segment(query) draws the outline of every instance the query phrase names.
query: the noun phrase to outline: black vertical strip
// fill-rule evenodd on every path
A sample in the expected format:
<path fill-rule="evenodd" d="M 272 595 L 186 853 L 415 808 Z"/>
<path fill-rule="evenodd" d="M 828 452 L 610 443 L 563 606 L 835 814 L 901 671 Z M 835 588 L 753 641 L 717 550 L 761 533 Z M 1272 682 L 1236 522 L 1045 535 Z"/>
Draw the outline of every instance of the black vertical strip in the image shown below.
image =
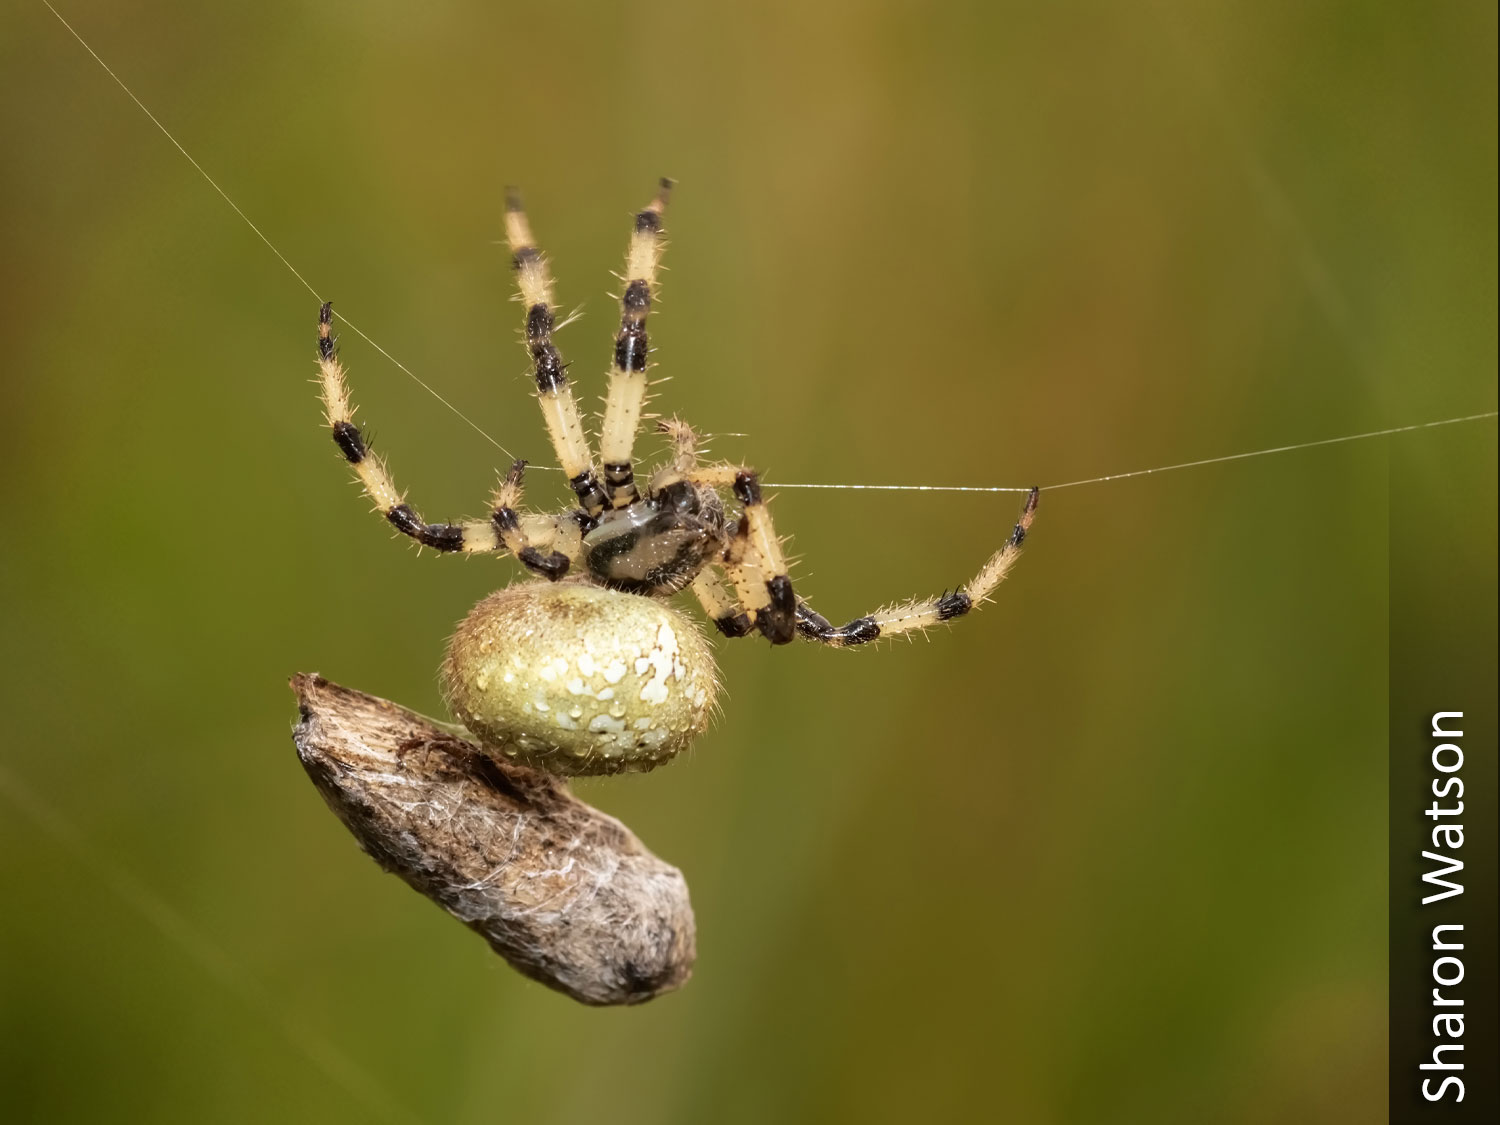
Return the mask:
<path fill-rule="evenodd" d="M 1488 428 L 1435 441 L 1393 441 L 1390 449 L 1389 592 L 1389 920 L 1390 1122 L 1490 1122 L 1500 1118 L 1496 1060 L 1500 1045 L 1500 979 L 1497 975 L 1497 748 L 1496 453 L 1494 429 Z M 1462 736 L 1433 735 L 1435 714 L 1460 711 L 1437 724 Z M 1464 867 L 1442 876 L 1449 863 L 1435 855 L 1460 860 Z M 1455 835 L 1434 829 L 1463 825 L 1461 847 Z M 1423 874 L 1464 888 L 1455 894 Z M 1462 1015 L 1462 1024 L 1442 1017 Z"/>

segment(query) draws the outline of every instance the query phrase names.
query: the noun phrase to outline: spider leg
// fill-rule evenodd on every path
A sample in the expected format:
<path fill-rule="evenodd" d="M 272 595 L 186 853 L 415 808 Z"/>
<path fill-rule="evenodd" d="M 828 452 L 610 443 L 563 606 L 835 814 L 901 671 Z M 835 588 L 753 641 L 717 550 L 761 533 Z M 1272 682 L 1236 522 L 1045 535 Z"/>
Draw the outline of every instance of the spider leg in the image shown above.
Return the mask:
<path fill-rule="evenodd" d="M 755 626 L 750 614 L 740 609 L 728 593 L 719 577 L 711 567 L 705 567 L 693 580 L 691 588 L 705 612 L 722 635 L 733 638 L 747 635 L 754 630 Z"/>
<path fill-rule="evenodd" d="M 506 234 L 518 280 L 520 295 L 526 308 L 525 333 L 544 421 L 560 464 L 585 513 L 595 517 L 604 511 L 608 501 L 593 467 L 592 454 L 560 354 L 550 338 L 556 320 L 549 273 L 545 260 L 535 243 L 517 191 L 508 188 L 506 199 Z"/>
<path fill-rule="evenodd" d="M 743 507 L 740 518 L 723 556 L 724 569 L 751 623 L 774 644 L 784 644 L 794 640 L 797 601 L 787 569 L 781 546 L 762 496 L 757 473 L 743 466 L 717 465 L 680 470 L 669 468 L 652 476 L 653 490 L 684 478 L 697 484 L 730 488 Z"/>
<path fill-rule="evenodd" d="M 1003 579 L 1018 557 L 1038 505 L 1039 489 L 1033 488 L 1027 498 L 1020 518 L 1006 542 L 967 584 L 955 591 L 932 599 L 913 601 L 855 619 L 842 626 L 834 626 L 800 599 L 796 607 L 796 629 L 804 637 L 838 647 L 850 647 L 885 637 L 918 630 L 965 615 L 975 606 L 983 602 Z"/>
<path fill-rule="evenodd" d="M 613 361 L 601 434 L 601 459 L 608 502 L 615 508 L 623 508 L 639 498 L 632 463 L 633 447 L 647 391 L 648 336 L 645 327 L 656 287 L 656 275 L 663 248 L 662 217 L 673 182 L 663 177 L 655 199 L 636 215 L 627 255 L 625 286 L 621 298 L 621 324 L 615 339 Z"/>
<path fill-rule="evenodd" d="M 336 341 L 332 333 L 332 302 L 323 304 L 320 311 L 318 337 L 321 394 L 334 441 L 346 459 L 354 468 L 365 490 L 381 514 L 397 529 L 422 544 L 444 552 L 495 552 L 505 549 L 491 521 L 470 521 L 458 524 L 428 523 L 405 501 L 380 458 L 371 453 L 361 432 L 352 420 L 354 409 L 350 401 L 345 373 L 337 354 Z"/>
<path fill-rule="evenodd" d="M 572 514 L 556 517 L 522 515 L 518 510 L 526 461 L 516 460 L 496 491 L 493 500 L 492 526 L 498 540 L 529 570 L 552 581 L 560 580 L 579 560 L 581 549 L 581 527 Z"/>
<path fill-rule="evenodd" d="M 762 567 L 753 545 L 748 520 L 742 516 L 724 552 L 722 564 L 726 576 L 734 588 L 737 602 L 741 606 L 749 623 L 754 627 L 760 615 L 769 605 L 770 599 Z"/>

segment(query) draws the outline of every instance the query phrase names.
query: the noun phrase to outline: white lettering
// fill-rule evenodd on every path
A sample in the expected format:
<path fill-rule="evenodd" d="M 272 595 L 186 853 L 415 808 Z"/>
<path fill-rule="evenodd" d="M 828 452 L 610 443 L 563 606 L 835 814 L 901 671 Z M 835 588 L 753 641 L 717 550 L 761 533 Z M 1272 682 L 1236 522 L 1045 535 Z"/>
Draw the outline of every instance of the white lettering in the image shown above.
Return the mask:
<path fill-rule="evenodd" d="M 1445 863 L 1449 865 L 1438 871 L 1423 872 L 1422 882 L 1449 888 L 1445 891 L 1424 897 L 1422 901 L 1423 905 L 1463 893 L 1462 884 L 1447 882 L 1446 876 L 1463 869 L 1463 863 L 1456 859 L 1425 851 L 1421 853 L 1424 858 L 1439 863 Z"/>
<path fill-rule="evenodd" d="M 1453 848 L 1461 847 L 1464 842 L 1464 830 L 1462 825 L 1445 825 L 1436 827 L 1432 831 L 1433 847 L 1438 848 L 1444 847 Z"/>
<path fill-rule="evenodd" d="M 1463 730 L 1444 730 L 1440 724 L 1442 720 L 1453 718 L 1462 719 L 1464 712 L 1459 711 L 1455 712 L 1439 712 L 1434 714 L 1432 721 L 1432 735 L 1450 738 L 1463 737 Z"/>
<path fill-rule="evenodd" d="M 1462 1080 L 1452 1076 L 1444 1077 L 1441 1084 L 1436 1091 L 1429 1091 L 1429 1085 L 1432 1079 L 1424 1079 L 1422 1085 L 1423 1097 L 1429 1101 L 1437 1101 L 1442 1099 L 1451 1083 L 1457 1087 L 1456 1102 L 1462 1102 L 1464 1095 L 1464 1086 Z"/>
<path fill-rule="evenodd" d="M 1458 778 L 1450 777 L 1441 779 L 1435 779 L 1432 783 L 1432 792 L 1435 797 L 1445 797 L 1453 795 L 1461 799 L 1464 793 L 1464 782 Z M 1453 793 L 1456 786 L 1457 793 Z"/>
<path fill-rule="evenodd" d="M 1448 924 L 1436 926 L 1432 932 L 1432 949 L 1439 950 L 1464 949 L 1464 944 L 1460 942 L 1452 943 L 1444 943 L 1440 937 L 1444 930 L 1457 930 L 1461 934 L 1464 928 L 1463 924 Z"/>
<path fill-rule="evenodd" d="M 1453 1038 L 1462 1038 L 1465 1028 L 1465 1017 L 1460 1014 L 1437 1015 L 1433 1019 L 1433 1034 L 1437 1036 L 1446 1035 Z"/>
<path fill-rule="evenodd" d="M 1444 1051 L 1456 1051 L 1460 1052 L 1464 1049 L 1462 1044 L 1444 1044 L 1433 1047 L 1433 1062 L 1419 1064 L 1419 1070 L 1461 1070 L 1465 1068 L 1463 1062 L 1447 1062 L 1442 1057 Z"/>
<path fill-rule="evenodd" d="M 1450 743 L 1443 743 L 1434 748 L 1431 755 L 1432 764 L 1439 772 L 1448 773 L 1453 773 L 1459 770 L 1463 764 L 1463 752 L 1457 745 Z M 1451 765 L 1444 765 L 1438 758 L 1445 750 L 1456 756 L 1456 761 Z"/>
<path fill-rule="evenodd" d="M 1443 957 L 1434 962 L 1432 972 L 1433 980 L 1442 986 L 1453 987 L 1464 980 L 1464 968 L 1462 962 L 1453 957 Z M 1457 967 L 1456 975 L 1450 979 L 1440 972 L 1440 965 L 1450 964 Z"/>

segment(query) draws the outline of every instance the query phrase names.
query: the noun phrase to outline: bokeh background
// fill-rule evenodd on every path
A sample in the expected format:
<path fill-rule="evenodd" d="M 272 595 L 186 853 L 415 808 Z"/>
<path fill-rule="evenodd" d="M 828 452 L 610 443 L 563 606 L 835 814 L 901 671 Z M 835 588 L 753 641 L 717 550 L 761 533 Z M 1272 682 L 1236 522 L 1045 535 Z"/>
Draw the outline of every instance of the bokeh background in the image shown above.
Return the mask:
<path fill-rule="evenodd" d="M 467 931 L 362 857 L 297 767 L 287 676 L 307 669 L 439 714 L 435 669 L 450 626 L 514 567 L 416 553 L 367 512 L 321 425 L 312 377 L 314 300 L 37 1 L 0 11 L 0 318 L 6 343 L 0 414 L 5 529 L 0 561 L 0 1083 L 10 1119 L 31 1121 L 856 1122 L 991 1119 L 1040 1122 L 1378 1121 L 1385 1106 L 1387 543 L 1387 472 L 1429 472 L 1436 502 L 1471 513 L 1479 582 L 1493 577 L 1495 425 L 1489 422 L 1044 494 L 1030 550 L 991 607 L 929 641 L 857 652 L 720 644 L 728 706 L 691 757 L 653 775 L 578 786 L 688 874 L 698 915 L 700 963 L 687 989 L 636 1010 L 589 1011 L 515 975 Z M 663 172 L 680 180 L 659 317 L 660 407 L 721 435 L 714 448 L 785 481 L 1043 485 L 1495 408 L 1496 11 L 1484 3 L 662 4 L 67 3 L 60 9 L 320 292 L 509 450 L 545 462 L 500 235 L 501 185 L 523 184 L 566 304 L 587 311 L 559 340 L 585 398 L 601 396 L 628 218 Z M 1017 496 L 783 491 L 774 502 L 802 590 L 833 618 L 964 581 L 1014 522 Z M 480 511 L 503 455 L 366 344 L 345 333 L 356 401 L 413 500 L 433 519 Z M 560 480 L 534 473 L 532 497 L 560 504 Z"/>

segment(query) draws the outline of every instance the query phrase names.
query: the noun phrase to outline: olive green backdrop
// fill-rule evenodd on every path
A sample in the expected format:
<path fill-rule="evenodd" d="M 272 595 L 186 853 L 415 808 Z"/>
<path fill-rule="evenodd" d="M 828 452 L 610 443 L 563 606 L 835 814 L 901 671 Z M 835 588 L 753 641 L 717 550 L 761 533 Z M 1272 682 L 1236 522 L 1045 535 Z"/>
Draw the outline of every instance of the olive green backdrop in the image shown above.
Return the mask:
<path fill-rule="evenodd" d="M 699 965 L 686 990 L 635 1010 L 589 1011 L 515 975 L 467 931 L 363 858 L 304 778 L 291 748 L 289 674 L 308 669 L 438 714 L 435 671 L 448 629 L 515 566 L 416 553 L 367 511 L 323 429 L 312 383 L 316 302 L 39 3 L 16 0 L 0 12 L 1 492 L 0 1079 L 7 1108 L 30 1121 L 859 1122 L 996 1119 L 1038 1123 L 1381 1120 L 1385 1095 L 1387 463 L 1432 473 L 1435 502 L 1472 510 L 1475 548 L 1493 576 L 1494 422 L 1185 471 L 1044 494 L 1030 549 L 992 606 L 929 639 L 856 652 L 724 642 L 724 718 L 689 757 L 653 775 L 578 786 L 688 874 L 699 921 Z M 591 408 L 602 393 L 628 218 L 663 172 L 679 179 L 659 318 L 660 408 L 722 435 L 714 447 L 783 481 L 1043 485 L 1495 407 L 1496 14 L 1488 3 L 879 4 L 67 3 L 63 12 L 321 293 L 512 452 L 547 462 L 499 240 L 502 185 L 522 184 L 565 303 L 587 311 L 559 340 Z M 773 502 L 803 590 L 834 618 L 964 581 L 1010 530 L 1019 497 L 782 491 Z M 433 519 L 479 512 L 504 456 L 369 346 L 345 333 L 355 397 L 401 484 Z M 532 498 L 562 503 L 559 479 L 536 474 Z"/>

